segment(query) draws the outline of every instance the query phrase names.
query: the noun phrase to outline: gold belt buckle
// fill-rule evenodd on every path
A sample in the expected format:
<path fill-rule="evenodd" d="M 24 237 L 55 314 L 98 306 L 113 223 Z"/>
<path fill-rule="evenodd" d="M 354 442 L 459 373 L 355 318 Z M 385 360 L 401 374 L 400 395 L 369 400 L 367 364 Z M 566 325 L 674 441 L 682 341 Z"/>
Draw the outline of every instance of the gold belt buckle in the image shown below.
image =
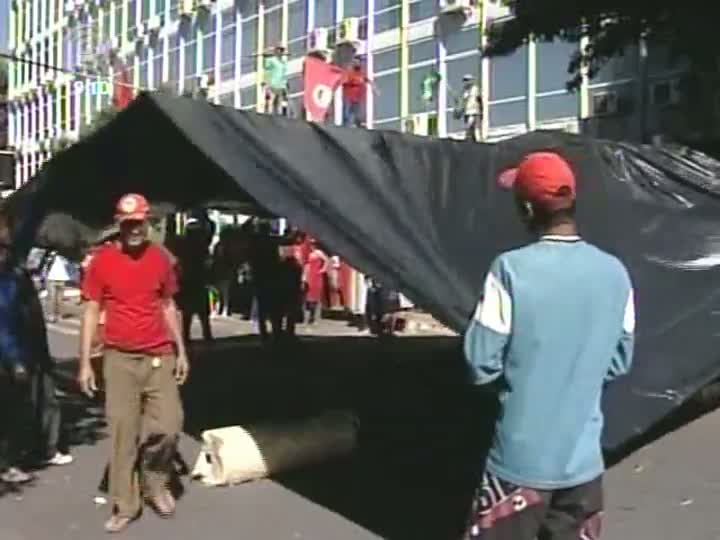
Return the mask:
<path fill-rule="evenodd" d="M 158 357 L 154 357 L 151 362 L 151 366 L 156 369 L 160 367 L 161 365 L 161 359 Z"/>

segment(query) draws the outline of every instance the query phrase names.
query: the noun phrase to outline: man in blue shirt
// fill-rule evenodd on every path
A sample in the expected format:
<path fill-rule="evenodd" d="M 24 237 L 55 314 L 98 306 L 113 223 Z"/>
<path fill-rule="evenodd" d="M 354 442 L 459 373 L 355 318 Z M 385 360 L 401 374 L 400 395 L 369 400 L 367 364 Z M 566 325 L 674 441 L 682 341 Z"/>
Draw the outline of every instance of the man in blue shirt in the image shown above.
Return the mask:
<path fill-rule="evenodd" d="M 0 478 L 2 482 L 14 484 L 28 482 L 33 478 L 18 467 L 23 452 L 28 441 L 24 438 L 23 423 L 27 418 L 27 403 L 29 399 L 29 377 L 23 352 L 22 336 L 24 323 L 21 306 L 21 285 L 11 261 L 9 245 L 9 232 L 0 215 Z"/>
<path fill-rule="evenodd" d="M 601 397 L 605 383 L 630 370 L 635 326 L 633 291 L 628 272 L 620 261 L 579 238 L 575 221 L 576 182 L 569 163 L 553 152 L 530 153 L 517 168 L 503 174 L 501 180 L 514 190 L 522 218 L 539 240 L 527 246 L 496 257 L 486 278 L 483 295 L 465 335 L 465 354 L 477 385 L 486 385 L 499 393 L 500 412 L 481 485 L 474 502 L 467 538 L 487 540 L 594 540 L 599 538 L 602 512 L 602 478 L 604 467 L 600 441 L 603 424 Z"/>

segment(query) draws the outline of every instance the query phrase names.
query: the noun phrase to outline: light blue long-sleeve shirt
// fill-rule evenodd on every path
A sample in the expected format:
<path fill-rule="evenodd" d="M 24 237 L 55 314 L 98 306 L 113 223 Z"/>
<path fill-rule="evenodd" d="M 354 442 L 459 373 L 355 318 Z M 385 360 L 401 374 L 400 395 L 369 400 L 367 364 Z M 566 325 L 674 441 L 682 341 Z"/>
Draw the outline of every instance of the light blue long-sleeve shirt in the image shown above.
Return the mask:
<path fill-rule="evenodd" d="M 494 261 L 486 278 L 484 293 L 465 336 L 465 355 L 478 385 L 494 382 L 499 386 L 500 413 L 486 469 L 506 481 L 531 488 L 552 490 L 573 487 L 595 479 L 605 471 L 600 442 L 603 423 L 601 396 L 605 383 L 628 372 L 631 365 L 635 323 L 633 291 L 628 271 L 619 260 L 576 237 L 543 237 L 540 241 L 520 249 L 502 254 Z"/>

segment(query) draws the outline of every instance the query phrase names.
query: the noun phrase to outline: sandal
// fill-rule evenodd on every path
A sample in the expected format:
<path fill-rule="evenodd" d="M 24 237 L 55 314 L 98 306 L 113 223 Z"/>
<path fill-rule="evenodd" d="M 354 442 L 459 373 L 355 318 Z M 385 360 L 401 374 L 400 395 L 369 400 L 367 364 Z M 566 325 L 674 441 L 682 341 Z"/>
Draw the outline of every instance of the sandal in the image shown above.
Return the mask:
<path fill-rule="evenodd" d="M 148 499 L 148 503 L 161 518 L 169 518 L 174 515 L 176 507 L 175 499 L 169 491 L 165 490 L 165 491 L 155 496 Z"/>
<path fill-rule="evenodd" d="M 126 517 L 113 514 L 108 520 L 105 524 L 104 528 L 106 532 L 111 534 L 115 533 L 119 533 L 125 530 L 133 520 L 133 518 Z"/>

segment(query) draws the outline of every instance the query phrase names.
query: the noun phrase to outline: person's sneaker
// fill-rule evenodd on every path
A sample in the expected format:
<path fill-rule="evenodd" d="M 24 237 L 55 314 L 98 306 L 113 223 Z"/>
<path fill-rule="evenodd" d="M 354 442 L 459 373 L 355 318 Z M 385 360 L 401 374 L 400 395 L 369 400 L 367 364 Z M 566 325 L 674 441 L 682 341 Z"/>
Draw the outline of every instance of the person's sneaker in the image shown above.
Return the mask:
<path fill-rule="evenodd" d="M 0 480 L 6 483 L 11 484 L 19 484 L 26 483 L 32 481 L 33 477 L 29 474 L 16 467 L 10 467 L 0 476 Z"/>
<path fill-rule="evenodd" d="M 72 455 L 68 454 L 64 454 L 59 452 L 57 452 L 54 457 L 49 460 L 46 464 L 56 466 L 65 466 L 73 463 L 74 459 Z"/>

